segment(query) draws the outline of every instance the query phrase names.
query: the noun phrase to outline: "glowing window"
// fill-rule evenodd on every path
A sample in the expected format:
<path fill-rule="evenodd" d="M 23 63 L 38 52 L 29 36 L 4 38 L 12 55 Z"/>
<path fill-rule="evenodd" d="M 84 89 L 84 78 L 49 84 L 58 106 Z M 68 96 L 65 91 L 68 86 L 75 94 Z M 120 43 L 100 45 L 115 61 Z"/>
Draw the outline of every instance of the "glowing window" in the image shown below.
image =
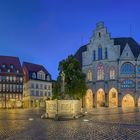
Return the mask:
<path fill-rule="evenodd" d="M 89 70 L 87 74 L 87 79 L 88 81 L 92 81 L 92 72 Z"/>
<path fill-rule="evenodd" d="M 110 79 L 115 79 L 115 70 L 112 66 L 110 69 Z"/>
<path fill-rule="evenodd" d="M 104 80 L 104 66 L 101 64 L 99 64 L 97 68 L 97 80 Z"/>

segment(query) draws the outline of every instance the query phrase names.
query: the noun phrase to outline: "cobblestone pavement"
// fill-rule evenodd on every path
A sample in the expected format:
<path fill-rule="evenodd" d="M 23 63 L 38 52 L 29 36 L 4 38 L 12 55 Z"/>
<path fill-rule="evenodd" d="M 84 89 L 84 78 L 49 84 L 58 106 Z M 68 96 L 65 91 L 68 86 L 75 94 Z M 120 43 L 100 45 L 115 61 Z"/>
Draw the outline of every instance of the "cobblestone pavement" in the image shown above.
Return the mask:
<path fill-rule="evenodd" d="M 95 109 L 92 111 L 86 114 L 86 116 L 79 119 L 66 121 L 56 121 L 48 119 L 40 119 L 40 116 L 42 112 L 36 109 L 30 110 L 0 110 L 0 139 L 5 140 L 140 140 L 140 109 L 137 108 L 133 109 L 129 109 L 123 110 L 120 108 L 114 108 L 110 109 L 106 108 L 101 108 L 99 109 Z"/>

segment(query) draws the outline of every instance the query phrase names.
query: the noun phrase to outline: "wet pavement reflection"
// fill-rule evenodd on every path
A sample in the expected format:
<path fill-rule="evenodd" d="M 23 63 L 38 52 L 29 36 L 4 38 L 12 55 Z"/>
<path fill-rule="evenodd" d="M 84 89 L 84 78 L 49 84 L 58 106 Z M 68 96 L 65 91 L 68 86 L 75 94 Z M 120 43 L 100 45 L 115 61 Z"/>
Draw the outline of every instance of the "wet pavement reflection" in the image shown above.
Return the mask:
<path fill-rule="evenodd" d="M 65 121 L 56 121 L 49 119 L 40 119 L 40 117 L 43 111 L 42 110 L 34 109 L 7 110 L 0 110 L 0 139 L 4 140 L 60 140 L 115 140 L 113 139 L 120 140 L 126 139 L 135 140 L 139 140 L 140 138 L 140 108 L 123 108 L 125 109 L 117 108 L 97 108 L 99 109 L 94 109 L 86 114 L 85 117 L 80 118 L 80 119 Z"/>

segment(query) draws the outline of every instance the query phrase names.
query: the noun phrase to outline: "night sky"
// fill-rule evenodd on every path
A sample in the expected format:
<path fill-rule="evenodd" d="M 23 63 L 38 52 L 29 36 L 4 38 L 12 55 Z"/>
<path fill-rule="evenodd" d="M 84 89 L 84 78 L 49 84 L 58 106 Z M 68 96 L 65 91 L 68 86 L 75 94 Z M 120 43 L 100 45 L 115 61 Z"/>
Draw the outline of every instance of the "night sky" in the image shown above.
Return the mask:
<path fill-rule="evenodd" d="M 88 43 L 89 39 L 92 35 L 92 33 L 95 28 L 96 23 L 100 21 L 104 21 L 105 25 L 108 27 L 108 31 L 111 33 L 112 37 L 125 37 L 132 36 L 140 44 L 140 0 L 0 0 L 0 55 L 17 56 L 23 61 L 27 61 L 44 65 L 52 75 L 53 79 L 56 79 L 58 72 L 57 70 L 59 61 L 71 54 L 74 54 L 79 47 L 83 44 Z"/>

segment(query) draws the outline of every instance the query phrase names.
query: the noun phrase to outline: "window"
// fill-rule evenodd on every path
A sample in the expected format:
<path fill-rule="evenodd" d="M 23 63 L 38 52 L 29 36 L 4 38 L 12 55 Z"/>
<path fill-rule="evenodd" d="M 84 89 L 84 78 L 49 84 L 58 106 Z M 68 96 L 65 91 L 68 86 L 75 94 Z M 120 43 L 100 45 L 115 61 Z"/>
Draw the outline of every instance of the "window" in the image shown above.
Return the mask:
<path fill-rule="evenodd" d="M 16 81 L 16 77 L 14 75 L 13 80 L 15 83 Z"/>
<path fill-rule="evenodd" d="M 47 92 L 46 91 L 44 96 L 47 96 Z"/>
<path fill-rule="evenodd" d="M 101 33 L 99 31 L 99 38 L 101 38 Z"/>
<path fill-rule="evenodd" d="M 140 64 L 137 68 L 137 74 L 139 74 L 140 76 Z"/>
<path fill-rule="evenodd" d="M 101 44 L 98 48 L 98 60 L 102 60 L 102 47 Z"/>
<path fill-rule="evenodd" d="M 40 91 L 40 96 L 43 96 L 43 91 Z"/>
<path fill-rule="evenodd" d="M 31 87 L 32 88 L 34 88 L 34 84 L 32 82 Z"/>
<path fill-rule="evenodd" d="M 115 71 L 114 67 L 111 67 L 110 70 L 110 79 L 115 79 Z"/>
<path fill-rule="evenodd" d="M 31 96 L 34 96 L 34 90 L 31 90 Z"/>
<path fill-rule="evenodd" d="M 38 89 L 38 84 L 36 84 L 36 89 Z"/>
<path fill-rule="evenodd" d="M 108 59 L 108 52 L 106 47 L 105 50 L 105 59 Z"/>
<path fill-rule="evenodd" d="M 1 68 L 0 71 L 1 73 Z"/>
<path fill-rule="evenodd" d="M 39 91 L 36 91 L 36 96 L 39 96 Z"/>
<path fill-rule="evenodd" d="M 37 78 L 41 80 L 45 80 L 45 76 L 44 72 L 40 71 L 42 72 L 38 72 L 37 74 Z"/>
<path fill-rule="evenodd" d="M 36 74 L 34 72 L 32 75 L 33 80 L 34 79 L 36 79 Z"/>
<path fill-rule="evenodd" d="M 135 68 L 133 64 L 129 63 L 124 63 L 121 67 L 121 74 L 135 74 Z"/>
<path fill-rule="evenodd" d="M 44 88 L 43 87 L 42 83 L 41 85 L 40 83 L 40 89 Z"/>
<path fill-rule="evenodd" d="M 93 54 L 93 59 L 95 62 L 96 58 L 96 51 L 94 49 Z"/>
<path fill-rule="evenodd" d="M 127 79 L 129 80 L 124 80 L 121 84 L 121 88 L 126 88 L 127 89 L 131 88 L 135 88 L 135 84 L 134 81 Z"/>
<path fill-rule="evenodd" d="M 18 73 L 19 73 L 19 70 L 15 71 Z"/>
<path fill-rule="evenodd" d="M 10 65 L 10 68 L 13 69 L 15 67 L 12 65 Z"/>
<path fill-rule="evenodd" d="M 47 85 L 46 86 L 45 84 L 44 89 L 47 89 Z"/>
<path fill-rule="evenodd" d="M 10 73 L 10 69 L 8 69 L 7 72 Z"/>
<path fill-rule="evenodd" d="M 138 83 L 138 88 L 140 88 L 140 80 Z"/>
<path fill-rule="evenodd" d="M 6 76 L 6 78 L 7 82 L 8 82 L 10 78 L 8 77 L 10 76 Z"/>
<path fill-rule="evenodd" d="M 88 81 L 92 81 L 92 72 L 89 70 L 87 74 L 87 79 Z"/>
<path fill-rule="evenodd" d="M 4 64 L 3 63 L 2 68 L 6 68 L 6 65 Z"/>
<path fill-rule="evenodd" d="M 50 77 L 51 76 L 47 75 L 47 80 L 50 81 Z"/>
<path fill-rule="evenodd" d="M 20 82 L 22 83 L 23 82 L 23 78 L 21 76 L 20 78 Z"/>
<path fill-rule="evenodd" d="M 101 64 L 99 64 L 97 68 L 97 80 L 104 80 L 104 66 Z"/>
<path fill-rule="evenodd" d="M 5 87 L 6 88 L 4 83 L 3 86 L 3 91 L 5 91 Z"/>

